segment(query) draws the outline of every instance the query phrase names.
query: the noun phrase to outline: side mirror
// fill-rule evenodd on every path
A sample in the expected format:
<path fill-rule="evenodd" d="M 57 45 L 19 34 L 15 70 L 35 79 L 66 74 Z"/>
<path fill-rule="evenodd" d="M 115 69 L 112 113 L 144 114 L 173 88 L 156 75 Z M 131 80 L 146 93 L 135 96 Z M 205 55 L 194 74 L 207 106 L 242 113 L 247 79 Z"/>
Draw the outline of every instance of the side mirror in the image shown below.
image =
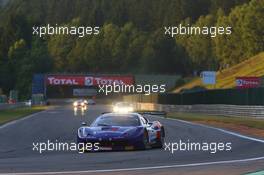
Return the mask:
<path fill-rule="evenodd" d="M 82 122 L 81 126 L 82 125 L 83 126 L 87 126 L 87 123 L 86 122 Z"/>
<path fill-rule="evenodd" d="M 153 124 L 153 122 L 148 122 L 148 123 L 151 127 Z"/>

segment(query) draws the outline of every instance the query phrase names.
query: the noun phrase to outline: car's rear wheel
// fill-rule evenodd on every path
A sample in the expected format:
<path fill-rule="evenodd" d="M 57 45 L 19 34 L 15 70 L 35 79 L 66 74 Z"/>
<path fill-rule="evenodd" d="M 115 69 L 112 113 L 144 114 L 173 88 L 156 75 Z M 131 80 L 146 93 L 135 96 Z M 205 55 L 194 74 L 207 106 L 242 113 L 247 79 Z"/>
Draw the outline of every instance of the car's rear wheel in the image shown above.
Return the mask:
<path fill-rule="evenodd" d="M 163 147 L 165 140 L 165 131 L 164 127 L 162 127 L 160 133 L 160 137 L 158 141 L 157 142 L 157 148 L 163 148 Z"/>

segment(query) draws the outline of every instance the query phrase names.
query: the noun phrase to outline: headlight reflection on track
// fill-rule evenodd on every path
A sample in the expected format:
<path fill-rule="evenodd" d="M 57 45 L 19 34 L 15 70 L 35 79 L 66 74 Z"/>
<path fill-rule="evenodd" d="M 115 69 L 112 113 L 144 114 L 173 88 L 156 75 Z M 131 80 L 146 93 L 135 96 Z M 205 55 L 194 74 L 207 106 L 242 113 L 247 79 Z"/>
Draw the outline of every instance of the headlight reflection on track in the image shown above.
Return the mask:
<path fill-rule="evenodd" d="M 87 109 L 83 108 L 82 107 L 79 111 L 77 107 L 74 107 L 74 116 L 85 116 L 85 110 Z"/>

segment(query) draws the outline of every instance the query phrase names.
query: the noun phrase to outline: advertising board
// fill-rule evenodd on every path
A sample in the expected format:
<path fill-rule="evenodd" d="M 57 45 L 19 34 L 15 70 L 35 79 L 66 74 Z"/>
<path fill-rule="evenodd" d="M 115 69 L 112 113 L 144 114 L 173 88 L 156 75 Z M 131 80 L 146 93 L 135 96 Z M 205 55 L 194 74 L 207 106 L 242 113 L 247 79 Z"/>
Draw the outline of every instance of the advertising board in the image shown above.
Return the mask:
<path fill-rule="evenodd" d="M 236 80 L 236 87 L 239 88 L 253 88 L 260 87 L 261 83 L 261 78 L 257 77 L 237 77 Z"/>
<path fill-rule="evenodd" d="M 122 84 L 126 85 L 130 85 L 134 84 L 134 77 L 125 75 L 123 76 L 90 76 L 80 75 L 76 76 L 70 75 L 72 76 L 64 75 L 50 75 L 46 77 L 46 85 L 57 86 L 55 85 L 64 86 L 89 86 L 108 85 L 117 84 L 122 85 Z"/>

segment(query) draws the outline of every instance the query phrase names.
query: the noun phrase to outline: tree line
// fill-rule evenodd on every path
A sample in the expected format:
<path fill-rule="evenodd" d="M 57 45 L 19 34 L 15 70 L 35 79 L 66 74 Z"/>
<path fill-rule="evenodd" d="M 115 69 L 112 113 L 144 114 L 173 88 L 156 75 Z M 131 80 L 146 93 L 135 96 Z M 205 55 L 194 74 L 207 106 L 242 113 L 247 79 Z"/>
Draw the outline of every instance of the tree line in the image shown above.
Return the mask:
<path fill-rule="evenodd" d="M 215 70 L 236 64 L 264 50 L 263 36 L 264 22 L 263 16 L 264 0 L 258 0 L 141 0 L 94 0 L 86 1 L 78 0 L 74 1 L 68 0 L 42 0 L 38 1 L 30 0 L 13 0 L 0 9 L 0 87 L 6 92 L 11 89 L 18 89 L 21 94 L 30 94 L 30 86 L 33 73 L 60 72 L 82 72 L 105 73 L 134 73 L 169 74 L 180 74 L 184 76 L 190 75 L 193 71 L 208 70 Z M 165 36 L 163 27 L 167 25 L 177 25 L 181 23 L 196 26 L 232 26 L 232 34 L 228 36 L 222 35 L 213 38 L 203 35 L 179 36 L 172 38 Z M 48 36 L 41 38 L 32 35 L 32 26 L 44 25 L 49 24 L 71 26 L 100 26 L 100 34 L 81 38 L 75 36 L 63 35 Z"/>

